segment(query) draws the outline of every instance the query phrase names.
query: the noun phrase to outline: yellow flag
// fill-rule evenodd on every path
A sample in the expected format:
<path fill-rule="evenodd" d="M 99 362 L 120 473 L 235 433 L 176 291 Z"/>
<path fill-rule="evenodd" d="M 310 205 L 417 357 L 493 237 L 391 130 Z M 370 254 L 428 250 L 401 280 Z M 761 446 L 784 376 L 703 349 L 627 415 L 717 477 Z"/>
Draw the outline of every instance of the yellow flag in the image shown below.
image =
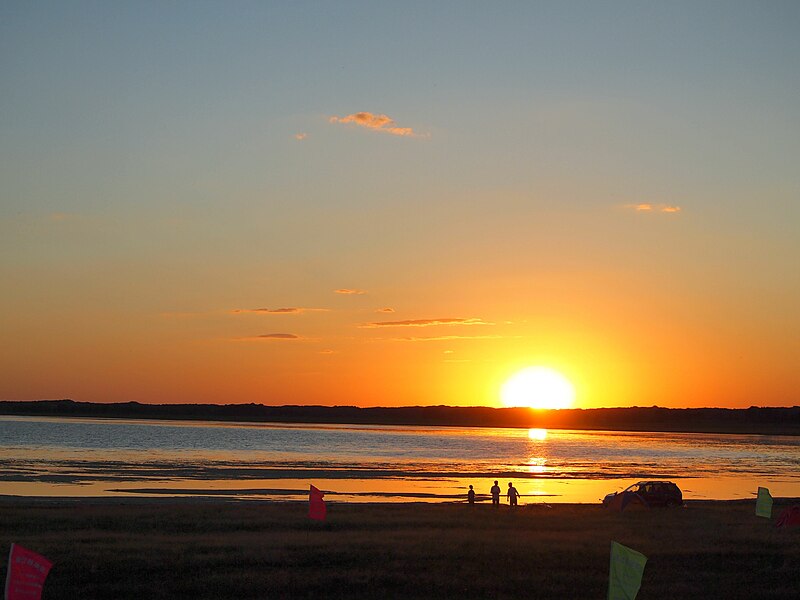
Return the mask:
<path fill-rule="evenodd" d="M 610 573 L 609 577 L 608 600 L 634 600 L 639 590 L 643 573 L 647 558 L 640 553 L 612 540 L 611 546 Z"/>
<path fill-rule="evenodd" d="M 759 487 L 757 497 L 755 513 L 758 516 L 767 518 L 771 518 L 773 499 L 768 489 L 769 488 Z"/>

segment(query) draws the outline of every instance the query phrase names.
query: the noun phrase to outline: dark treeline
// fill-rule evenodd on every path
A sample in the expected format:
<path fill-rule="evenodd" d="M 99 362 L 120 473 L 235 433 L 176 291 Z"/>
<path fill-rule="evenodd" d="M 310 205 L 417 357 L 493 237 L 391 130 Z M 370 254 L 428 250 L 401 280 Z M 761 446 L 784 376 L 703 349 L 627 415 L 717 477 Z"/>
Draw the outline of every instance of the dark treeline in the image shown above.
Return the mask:
<path fill-rule="evenodd" d="M 352 406 L 270 406 L 258 404 L 186 404 L 100 403 L 80 402 L 66 400 L 0 401 L 0 414 L 10 415 L 230 421 L 295 423 L 504 427 L 527 428 L 641 431 L 775 434 L 800 435 L 800 407 L 751 407 L 747 409 L 634 407 L 625 408 L 572 409 L 541 411 L 519 408 L 429 406 L 361 408 Z"/>

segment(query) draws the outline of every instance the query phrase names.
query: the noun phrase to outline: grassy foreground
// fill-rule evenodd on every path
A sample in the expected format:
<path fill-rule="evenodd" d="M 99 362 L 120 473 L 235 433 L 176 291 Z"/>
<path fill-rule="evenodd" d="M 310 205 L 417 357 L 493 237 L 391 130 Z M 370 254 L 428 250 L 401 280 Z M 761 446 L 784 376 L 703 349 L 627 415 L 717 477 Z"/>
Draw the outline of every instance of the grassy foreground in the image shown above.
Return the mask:
<path fill-rule="evenodd" d="M 526 505 L 513 510 L 507 507 L 419 504 L 348 505 L 330 504 L 327 523 L 308 521 L 305 504 L 242 502 L 48 502 L 25 506 L 22 500 L 0 500 L 0 566 L 4 578 L 9 544 L 15 541 L 55 562 L 45 586 L 43 599 L 281 598 L 606 598 L 610 542 L 614 540 L 640 551 L 649 558 L 638 599 L 692 598 L 715 599 L 800 598 L 800 528 L 778 531 L 769 520 L 754 517 L 754 502 L 690 502 L 685 509 L 643 510 L 610 513 L 596 505 Z M 795 501 L 776 501 L 775 514 Z"/>

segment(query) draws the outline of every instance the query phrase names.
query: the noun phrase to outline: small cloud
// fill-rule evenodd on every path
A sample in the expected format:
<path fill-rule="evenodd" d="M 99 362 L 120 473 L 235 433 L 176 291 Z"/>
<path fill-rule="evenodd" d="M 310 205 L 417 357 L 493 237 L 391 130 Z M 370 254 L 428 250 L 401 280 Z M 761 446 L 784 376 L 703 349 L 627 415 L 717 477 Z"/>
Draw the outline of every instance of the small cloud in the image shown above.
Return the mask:
<path fill-rule="evenodd" d="M 423 327 L 443 325 L 447 326 L 458 325 L 489 325 L 493 324 L 484 321 L 478 318 L 440 318 L 436 319 L 422 319 L 412 320 L 390 321 L 374 322 L 361 325 L 364 328 L 393 327 Z"/>
<path fill-rule="evenodd" d="M 347 295 L 364 295 L 368 293 L 364 290 L 356 289 L 351 289 L 344 288 L 340 289 L 334 290 L 334 293 L 338 294 Z"/>
<path fill-rule="evenodd" d="M 301 337 L 295 334 L 289 333 L 270 333 L 268 334 L 264 334 L 253 336 L 248 339 L 256 339 L 279 340 L 295 340 L 302 339 Z"/>
<path fill-rule="evenodd" d="M 319 352 L 320 354 L 329 355 L 334 354 L 335 352 L 334 350 L 328 349 L 324 349 Z"/>
<path fill-rule="evenodd" d="M 268 308 L 242 309 L 235 309 L 229 312 L 233 314 L 251 313 L 262 314 L 301 314 L 307 312 L 325 312 L 329 309 L 321 308 L 295 307 L 288 307 L 284 308 L 276 308 L 272 309 Z"/>
<path fill-rule="evenodd" d="M 502 339 L 506 336 L 496 335 L 478 335 L 474 336 L 462 335 L 448 335 L 444 336 L 420 337 L 411 337 L 393 338 L 389 341 L 404 342 L 422 342 L 441 341 L 464 340 L 489 339 Z"/>
<path fill-rule="evenodd" d="M 397 127 L 393 119 L 383 114 L 375 114 L 368 112 L 359 112 L 342 117 L 333 116 L 329 118 L 329 123 L 335 123 L 346 124 L 353 123 L 359 126 L 376 131 L 383 132 L 398 136 L 418 137 L 411 127 Z"/>
<path fill-rule="evenodd" d="M 297 133 L 293 136 L 295 140 L 300 141 L 307 139 L 308 135 L 307 133 Z"/>
<path fill-rule="evenodd" d="M 374 312 L 381 313 L 395 313 L 395 309 L 394 309 L 390 307 L 385 307 L 377 310 Z"/>
<path fill-rule="evenodd" d="M 444 350 L 443 353 L 446 354 L 451 354 L 455 351 L 451 350 Z"/>
<path fill-rule="evenodd" d="M 64 221 L 75 216 L 67 213 L 58 212 L 52 212 L 48 216 L 51 221 Z"/>
<path fill-rule="evenodd" d="M 624 205 L 624 208 L 635 210 L 637 212 L 655 212 L 676 213 L 682 211 L 681 207 L 674 205 L 643 203 L 638 204 L 630 204 Z"/>

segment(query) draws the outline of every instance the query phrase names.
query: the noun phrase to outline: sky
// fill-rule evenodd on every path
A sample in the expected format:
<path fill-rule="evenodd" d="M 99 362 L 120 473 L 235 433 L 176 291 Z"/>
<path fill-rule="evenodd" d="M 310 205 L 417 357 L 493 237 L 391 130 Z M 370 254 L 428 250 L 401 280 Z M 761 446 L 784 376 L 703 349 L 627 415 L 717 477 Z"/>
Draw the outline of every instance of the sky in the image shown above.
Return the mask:
<path fill-rule="evenodd" d="M 0 399 L 355 405 L 501 405 L 500 386 L 522 368 L 541 365 L 561 372 L 575 387 L 575 406 L 787 406 L 800 404 L 800 42 L 800 5 L 796 2 L 151 2 L 7 2 L 0 9 Z"/>

